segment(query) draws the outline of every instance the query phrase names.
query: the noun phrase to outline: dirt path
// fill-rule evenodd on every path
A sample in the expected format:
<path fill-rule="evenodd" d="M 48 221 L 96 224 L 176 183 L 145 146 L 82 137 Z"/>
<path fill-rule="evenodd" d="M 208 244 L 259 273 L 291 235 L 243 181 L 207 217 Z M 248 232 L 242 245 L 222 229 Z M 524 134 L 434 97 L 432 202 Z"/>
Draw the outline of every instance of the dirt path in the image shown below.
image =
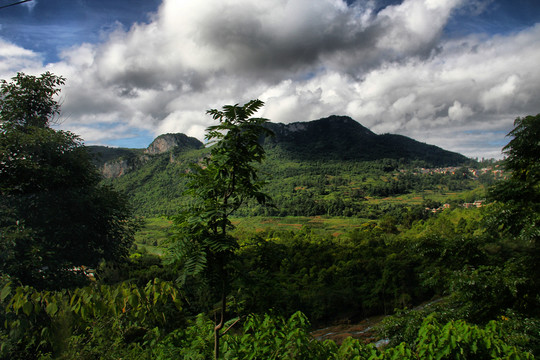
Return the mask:
<path fill-rule="evenodd" d="M 334 340 L 339 346 L 347 337 L 351 337 L 362 340 L 365 343 L 371 343 L 378 339 L 375 338 L 374 326 L 380 323 L 384 316 L 378 316 L 365 319 L 356 324 L 339 324 L 315 330 L 311 332 L 312 335 L 315 339 L 323 341 L 329 339 Z"/>

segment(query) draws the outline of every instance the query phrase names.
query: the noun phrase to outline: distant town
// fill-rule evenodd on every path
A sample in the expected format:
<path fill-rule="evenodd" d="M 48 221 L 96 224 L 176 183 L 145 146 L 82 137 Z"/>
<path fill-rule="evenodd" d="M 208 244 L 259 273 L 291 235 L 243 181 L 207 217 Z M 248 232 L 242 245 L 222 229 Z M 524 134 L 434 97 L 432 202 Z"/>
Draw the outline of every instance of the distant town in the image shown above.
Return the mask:
<path fill-rule="evenodd" d="M 470 167 L 450 167 L 428 168 L 418 168 L 413 171 L 414 175 L 424 174 L 422 175 L 445 174 L 450 174 L 454 175 L 464 171 L 465 170 L 474 177 L 478 178 L 479 176 L 487 174 L 491 174 L 496 179 L 505 179 L 505 173 L 503 169 L 501 169 L 499 164 L 495 164 L 497 165 L 489 166 L 484 168 L 478 169 Z M 409 170 L 403 169 L 399 171 L 402 173 L 407 173 Z"/>

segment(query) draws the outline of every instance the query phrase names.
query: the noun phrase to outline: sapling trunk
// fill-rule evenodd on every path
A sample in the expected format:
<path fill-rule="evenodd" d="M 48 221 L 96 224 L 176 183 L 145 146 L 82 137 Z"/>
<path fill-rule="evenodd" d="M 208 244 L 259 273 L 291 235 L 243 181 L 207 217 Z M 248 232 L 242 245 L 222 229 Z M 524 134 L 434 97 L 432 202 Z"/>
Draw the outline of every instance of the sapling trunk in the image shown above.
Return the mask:
<path fill-rule="evenodd" d="M 223 281 L 222 287 L 221 298 L 220 316 L 220 320 L 218 324 L 217 322 L 214 329 L 214 359 L 217 360 L 219 359 L 220 351 L 220 341 L 221 333 L 220 333 L 224 326 L 225 321 L 226 303 L 225 285 Z"/>

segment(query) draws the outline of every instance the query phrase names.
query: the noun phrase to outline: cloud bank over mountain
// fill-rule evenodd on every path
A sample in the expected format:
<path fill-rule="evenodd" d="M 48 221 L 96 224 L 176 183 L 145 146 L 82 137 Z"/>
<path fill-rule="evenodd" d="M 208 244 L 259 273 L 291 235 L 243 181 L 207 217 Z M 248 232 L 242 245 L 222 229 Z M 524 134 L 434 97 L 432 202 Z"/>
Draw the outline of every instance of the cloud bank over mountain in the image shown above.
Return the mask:
<path fill-rule="evenodd" d="M 17 71 L 36 73 L 48 70 L 67 78 L 62 100 L 64 119 L 61 127 L 79 134 L 89 143 L 106 144 L 115 139 L 180 132 L 200 138 L 212 121 L 204 110 L 259 98 L 267 103 L 260 115 L 277 122 L 312 120 L 334 114 L 350 116 L 377 133 L 398 133 L 471 156 L 500 157 L 500 149 L 505 143 L 504 135 L 510 130 L 515 116 L 540 113 L 540 42 L 540 23 L 500 34 L 470 33 L 459 37 L 445 34 L 450 22 L 462 12 L 486 12 L 492 2 L 453 0 L 409 0 L 384 6 L 375 1 L 347 3 L 341 0 L 229 0 L 183 1 L 165 0 L 147 22 L 136 23 L 127 29 L 120 25 L 106 34 L 100 42 L 82 43 L 63 50 L 56 62 L 44 64 L 42 54 L 18 46 L 5 39 L 0 39 L 0 76 L 7 78 Z"/>

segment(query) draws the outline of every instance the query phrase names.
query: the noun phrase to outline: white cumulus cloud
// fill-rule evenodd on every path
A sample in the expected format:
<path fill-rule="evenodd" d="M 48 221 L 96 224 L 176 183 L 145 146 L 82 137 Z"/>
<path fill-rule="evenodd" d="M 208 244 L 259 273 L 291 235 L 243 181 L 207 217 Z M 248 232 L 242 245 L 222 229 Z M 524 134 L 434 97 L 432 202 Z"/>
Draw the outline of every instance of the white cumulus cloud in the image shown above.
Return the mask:
<path fill-rule="evenodd" d="M 25 68 L 36 67 L 41 67 L 42 62 L 41 55 L 32 51 L 18 46 L 10 42 L 0 38 L 0 75 L 2 79 L 5 79 L 13 77 L 17 71 Z"/>

